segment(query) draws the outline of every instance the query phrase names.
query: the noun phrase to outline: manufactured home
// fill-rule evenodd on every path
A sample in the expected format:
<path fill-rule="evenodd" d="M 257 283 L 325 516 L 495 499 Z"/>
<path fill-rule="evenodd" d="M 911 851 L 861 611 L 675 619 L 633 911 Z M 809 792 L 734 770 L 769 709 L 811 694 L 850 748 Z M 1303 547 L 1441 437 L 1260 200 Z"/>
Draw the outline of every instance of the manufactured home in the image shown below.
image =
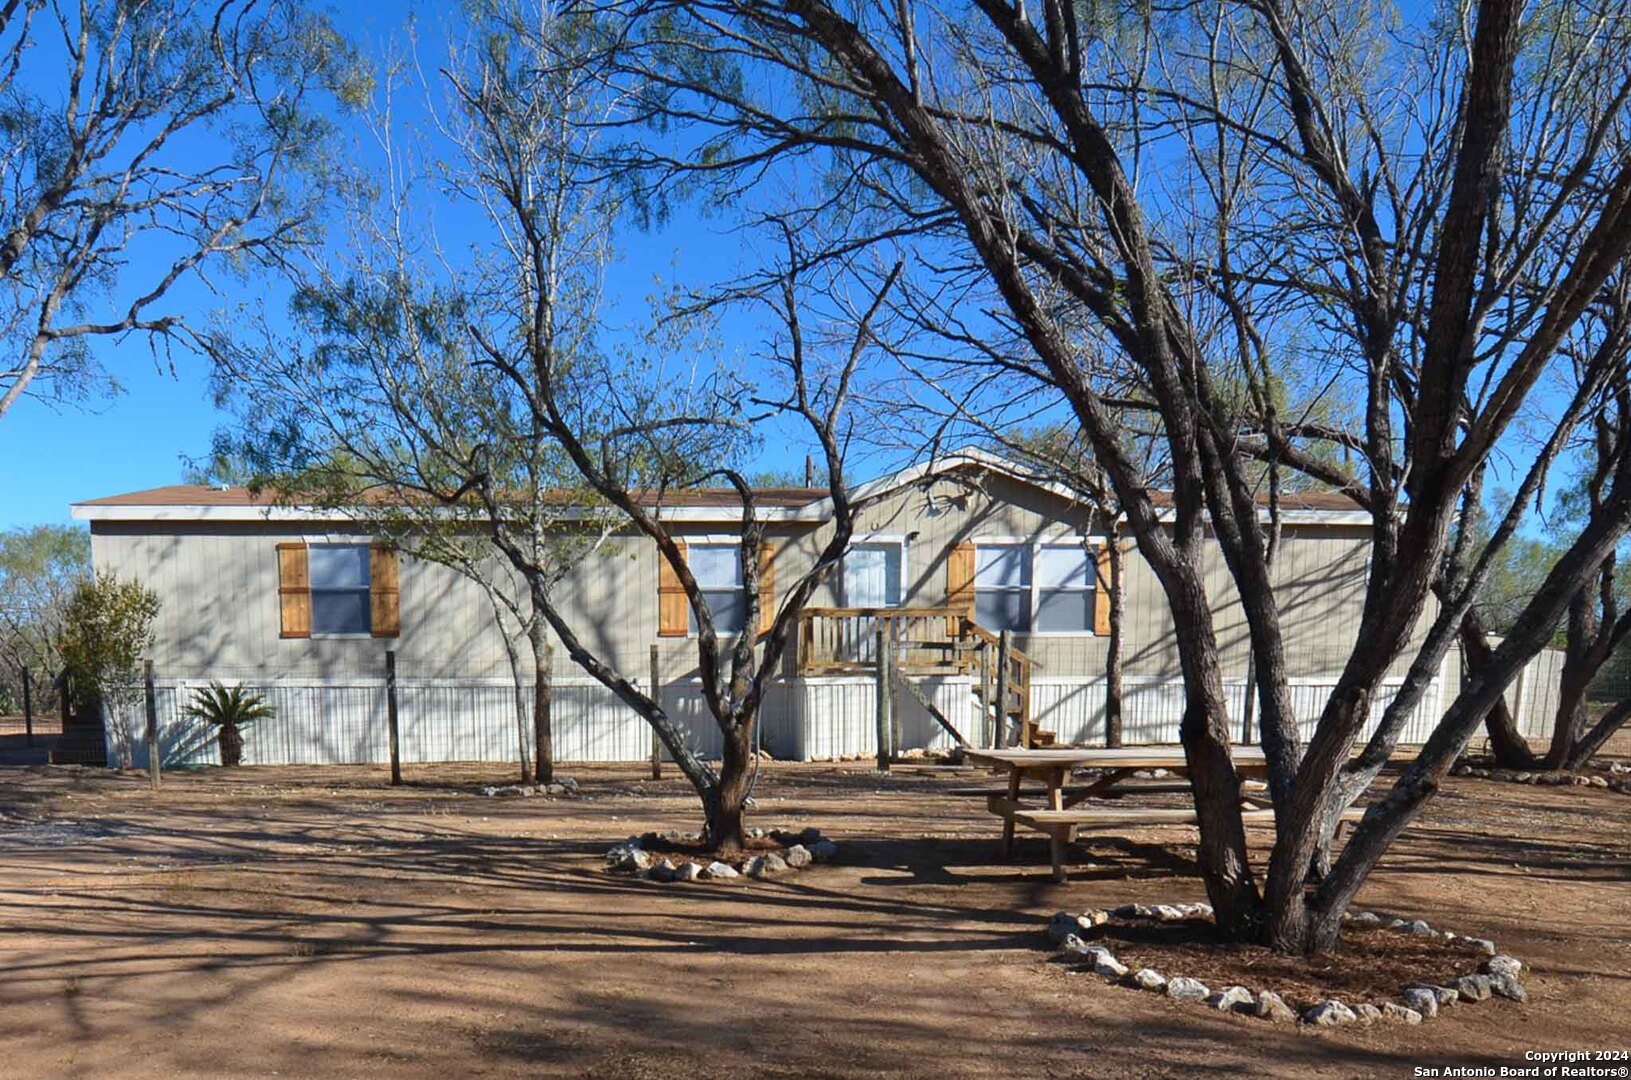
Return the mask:
<path fill-rule="evenodd" d="M 513 760 L 531 732 L 519 719 L 502 626 L 482 588 L 455 571 L 379 544 L 354 513 L 276 504 L 245 489 L 173 486 L 81 502 L 72 512 L 90 525 L 94 568 L 145 582 L 161 599 L 153 658 L 164 756 L 171 765 L 214 761 L 216 747 L 183 709 L 192 689 L 217 679 L 263 692 L 276 714 L 246 731 L 245 763 L 360 763 L 386 760 L 386 653 L 393 653 L 402 757 L 408 761 Z M 761 717 L 762 747 L 776 758 L 806 760 L 868 755 L 876 751 L 876 633 L 883 628 L 909 679 L 893 688 L 899 750 L 949 748 L 955 740 L 1102 743 L 1109 603 L 1102 581 L 1106 522 L 1064 490 L 990 455 L 969 452 L 877 479 L 856 490 L 867 501 L 848 554 L 810 604 Z M 704 755 L 718 752 L 718 737 L 700 696 L 692 619 L 682 591 L 649 539 L 617 534 L 572 567 L 555 591 L 568 620 L 589 647 L 642 687 L 658 682 L 663 701 Z M 1275 574 L 1298 716 L 1311 724 L 1352 646 L 1365 581 L 1368 516 L 1340 495 L 1286 495 Z M 1155 575 L 1124 539 L 1123 736 L 1127 744 L 1176 742 L 1183 699 L 1169 613 Z M 731 490 L 668 494 L 658 511 L 678 536 L 721 628 L 744 632 L 738 498 Z M 652 744 L 644 723 L 556 647 L 552 719 L 557 761 L 643 760 Z M 757 498 L 767 537 L 758 555 L 764 601 L 809 569 L 832 525 L 826 491 L 769 488 Z M 1220 553 L 1209 560 L 1207 578 L 1237 726 L 1248 725 L 1248 648 L 1243 619 Z M 1525 730 L 1542 728 L 1555 674 L 1542 656 L 1512 697 Z M 1409 725 L 1406 742 L 1423 739 L 1456 688 L 1460 670 L 1452 653 Z M 140 726 L 140 718 L 119 710 L 104 719 L 110 748 Z"/>

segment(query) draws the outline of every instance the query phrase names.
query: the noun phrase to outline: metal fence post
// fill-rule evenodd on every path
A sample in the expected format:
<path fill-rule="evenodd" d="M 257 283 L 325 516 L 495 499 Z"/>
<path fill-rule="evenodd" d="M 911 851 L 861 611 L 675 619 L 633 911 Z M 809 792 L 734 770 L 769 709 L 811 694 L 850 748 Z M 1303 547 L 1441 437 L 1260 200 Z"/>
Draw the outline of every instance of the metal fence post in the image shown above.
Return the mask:
<path fill-rule="evenodd" d="M 654 643 L 650 646 L 650 674 L 652 699 L 660 708 L 661 704 L 660 649 L 658 644 Z M 656 728 L 652 726 L 650 738 L 650 762 L 651 780 L 662 780 L 662 743 Z"/>
<path fill-rule="evenodd" d="M 880 626 L 875 633 L 876 691 L 876 709 L 877 767 L 880 772 L 889 772 L 893 737 L 891 675 L 890 671 L 889 636 L 886 630 Z"/>
<path fill-rule="evenodd" d="M 399 743 L 399 726 L 396 669 L 396 655 L 394 650 L 386 650 L 386 661 L 387 717 L 391 774 L 391 786 L 401 786 L 401 767 Z"/>
<path fill-rule="evenodd" d="M 22 673 L 22 698 L 25 723 L 25 746 L 33 747 L 34 741 L 31 682 L 31 671 L 25 666 Z"/>
<path fill-rule="evenodd" d="M 534 725 L 534 783 L 549 783 L 553 778 L 552 702 L 553 680 L 552 648 L 546 642 L 536 663 L 543 665 L 547 677 L 540 680 L 535 672 L 533 717 Z"/>
<path fill-rule="evenodd" d="M 146 725 L 146 744 L 149 757 L 150 787 L 156 791 L 161 787 L 161 766 L 158 731 L 154 671 L 154 663 L 150 658 L 143 661 L 143 667 Z"/>

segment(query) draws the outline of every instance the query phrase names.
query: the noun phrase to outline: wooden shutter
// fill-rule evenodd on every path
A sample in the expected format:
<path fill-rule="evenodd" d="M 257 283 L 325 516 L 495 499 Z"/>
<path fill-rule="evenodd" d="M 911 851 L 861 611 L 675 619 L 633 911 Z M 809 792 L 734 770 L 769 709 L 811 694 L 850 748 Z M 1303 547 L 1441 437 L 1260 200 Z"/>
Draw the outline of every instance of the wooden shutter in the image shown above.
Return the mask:
<path fill-rule="evenodd" d="M 683 637 L 689 634 L 689 602 L 675 569 L 659 549 L 658 554 L 658 635 L 662 637 Z M 674 541 L 683 560 L 686 556 L 686 544 L 682 541 Z"/>
<path fill-rule="evenodd" d="M 975 611 L 975 579 L 976 551 L 974 543 L 959 543 L 950 548 L 947 555 L 947 607 L 961 609 L 972 619 Z"/>
<path fill-rule="evenodd" d="M 767 541 L 761 541 L 758 548 L 759 633 L 764 634 L 771 630 L 775 620 L 777 599 L 774 562 L 776 551 L 774 545 Z"/>
<path fill-rule="evenodd" d="M 400 607 L 399 556 L 394 548 L 381 544 L 375 544 L 370 546 L 370 580 L 371 634 L 375 637 L 397 637 L 400 633 Z"/>
<path fill-rule="evenodd" d="M 302 541 L 277 544 L 279 576 L 280 638 L 309 638 L 311 634 L 312 608 L 307 547 Z"/>
<path fill-rule="evenodd" d="M 1106 637 L 1110 632 L 1111 615 L 1110 576 L 1110 548 L 1107 542 L 1096 549 L 1095 557 L 1097 564 L 1095 580 L 1094 634 Z"/>

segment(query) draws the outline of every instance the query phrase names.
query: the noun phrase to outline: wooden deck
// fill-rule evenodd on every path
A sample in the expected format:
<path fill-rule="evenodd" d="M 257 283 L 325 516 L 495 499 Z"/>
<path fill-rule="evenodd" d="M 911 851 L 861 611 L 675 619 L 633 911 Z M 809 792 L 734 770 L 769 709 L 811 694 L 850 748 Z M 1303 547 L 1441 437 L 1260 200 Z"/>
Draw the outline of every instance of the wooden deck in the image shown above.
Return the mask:
<path fill-rule="evenodd" d="M 800 676 L 878 675 L 880 634 L 887 643 L 886 651 L 892 670 L 884 676 L 892 682 L 944 675 L 970 677 L 984 717 L 997 719 L 999 744 L 1026 747 L 1051 744 L 1052 733 L 1038 730 L 1031 717 L 1031 677 L 1037 661 L 1012 645 L 1011 634 L 993 632 L 976 623 L 967 609 L 958 607 L 906 608 L 811 607 L 801 613 L 796 670 Z"/>

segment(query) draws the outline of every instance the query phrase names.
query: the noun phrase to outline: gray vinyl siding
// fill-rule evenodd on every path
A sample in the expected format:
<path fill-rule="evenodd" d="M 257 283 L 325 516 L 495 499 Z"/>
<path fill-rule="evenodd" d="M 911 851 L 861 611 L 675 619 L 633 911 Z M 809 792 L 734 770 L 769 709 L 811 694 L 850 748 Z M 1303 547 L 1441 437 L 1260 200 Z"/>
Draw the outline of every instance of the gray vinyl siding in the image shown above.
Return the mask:
<path fill-rule="evenodd" d="M 384 652 L 396 649 L 407 759 L 508 759 L 518 735 L 502 637 L 482 589 L 456 572 L 403 554 L 400 577 L 401 636 L 393 639 L 281 639 L 279 632 L 277 543 L 301 538 L 370 539 L 365 532 L 314 523 L 94 522 L 91 531 L 96 568 L 148 583 L 162 600 L 153 655 L 170 713 L 165 745 L 184 760 L 212 760 L 178 707 L 188 688 L 214 678 L 263 686 L 278 695 L 279 719 L 251 733 L 250 761 L 381 761 Z M 943 479 L 902 487 L 861 512 L 856 533 L 908 538 L 903 579 L 906 606 L 945 606 L 947 554 L 956 544 L 1004 539 L 1102 538 L 1104 529 L 1085 508 L 1020 482 L 986 472 L 975 483 Z M 664 701 L 699 752 L 717 753 L 719 737 L 698 691 L 695 639 L 657 636 L 658 557 L 652 542 L 621 534 L 571 570 L 553 590 L 559 607 L 584 646 L 642 687 L 650 685 L 650 649 L 658 647 Z M 1367 530 L 1328 523 L 1286 527 L 1273 571 L 1295 712 L 1304 725 L 1314 722 L 1355 643 L 1367 572 Z M 1125 736 L 1129 744 L 1176 741 L 1183 700 L 1172 622 L 1160 583 L 1135 548 L 1126 557 Z M 871 677 L 792 679 L 773 689 L 761 718 L 766 743 L 777 756 L 813 758 L 873 753 Z M 1038 723 L 1068 741 L 1095 743 L 1103 738 L 1103 675 L 1108 642 L 1092 633 L 1017 635 L 1016 645 L 1040 662 L 1033 674 L 1032 701 Z M 648 752 L 650 734 L 635 714 L 579 669 L 554 635 L 557 751 L 562 760 L 636 759 Z M 1242 719 L 1249 648 L 1234 585 L 1218 549 L 1211 546 L 1204 567 L 1235 725 Z M 777 547 L 776 586 L 782 596 L 812 565 L 833 527 L 775 523 L 767 536 Z M 1547 656 L 1526 673 L 1520 697 L 1524 731 L 1539 730 L 1555 697 L 1555 656 Z M 1406 733 L 1406 741 L 1423 738 L 1460 683 L 1454 652 Z M 943 712 L 965 718 L 976 742 L 986 737 L 965 687 L 950 679 L 936 689 Z M 897 700 L 906 715 L 907 747 L 938 744 L 943 736 L 909 701 Z M 729 538 L 733 524 L 676 524 L 681 539 Z M 839 606 L 842 580 L 837 572 L 815 590 L 814 606 Z M 1375 708 L 1383 707 L 1405 669 L 1400 662 L 1385 682 Z"/>
<path fill-rule="evenodd" d="M 189 677 L 218 671 L 222 677 L 289 676 L 335 680 L 370 675 L 382 671 L 384 650 L 394 647 L 403 676 L 448 678 L 509 676 L 504 643 L 488 599 L 478 585 L 449 568 L 403 555 L 400 572 L 401 633 L 397 638 L 280 638 L 276 544 L 305 537 L 367 542 L 368 534 L 310 525 L 98 523 L 92 529 L 93 558 L 98 569 L 141 580 L 160 595 L 154 659 L 159 670 Z M 645 646 L 655 637 L 655 603 L 632 602 L 638 597 L 655 597 L 655 564 L 647 544 L 614 542 L 571 571 L 555 590 L 565 615 L 586 646 L 617 663 L 645 672 Z M 556 670 L 572 666 L 556 638 Z"/>
<path fill-rule="evenodd" d="M 92 538 L 96 566 L 153 586 L 162 600 L 154 656 L 160 670 L 191 678 L 206 673 L 348 678 L 380 671 L 386 647 L 396 648 L 403 677 L 479 678 L 508 676 L 504 647 L 491 607 L 478 586 L 449 569 L 404 555 L 401 567 L 401 635 L 395 639 L 280 639 L 276 544 L 304 537 L 368 536 L 312 523 L 93 523 Z M 955 544 L 999 538 L 1033 540 L 1104 532 L 1085 508 L 1005 477 L 986 474 L 975 484 L 943 479 L 899 489 L 861 512 L 856 533 L 908 537 L 903 585 L 907 606 L 934 607 L 946 604 L 946 555 Z M 570 571 L 553 591 L 558 605 L 584 646 L 633 679 L 649 676 L 649 648 L 658 645 L 663 680 L 695 678 L 697 659 L 693 639 L 657 636 L 657 553 L 651 541 L 622 534 Z M 1324 676 L 1338 670 L 1351 648 L 1363 598 L 1367 541 L 1362 528 L 1305 525 L 1284 530 L 1275 571 L 1291 677 Z M 1135 549 L 1127 552 L 1125 670 L 1130 676 L 1170 677 L 1179 674 L 1170 615 L 1159 582 Z M 1016 645 L 1040 662 L 1039 678 L 1099 677 L 1104 669 L 1108 641 L 1090 633 L 1017 635 Z M 1205 569 L 1227 678 L 1244 674 L 1248 653 L 1243 620 L 1222 555 L 1212 546 Z M 775 524 L 767 535 L 778 547 L 775 582 L 781 596 L 810 568 L 832 528 Z M 676 525 L 681 539 L 730 536 L 731 525 Z M 841 574 L 834 573 L 816 590 L 813 605 L 839 606 Z M 556 673 L 566 676 L 582 674 L 554 639 Z"/>
<path fill-rule="evenodd" d="M 899 490 L 860 513 L 856 533 L 908 537 L 904 597 L 907 606 L 934 607 L 947 603 L 946 555 L 957 543 L 1012 539 L 1035 541 L 1073 536 L 1103 537 L 1104 527 L 1083 507 L 1010 479 L 986 475 L 977 487 L 945 479 Z M 1300 525 L 1283 529 L 1274 574 L 1291 677 L 1334 675 L 1349 654 L 1362 609 L 1367 567 L 1367 532 L 1354 526 Z M 1172 618 L 1158 577 L 1126 538 L 1124 669 L 1131 675 L 1174 678 L 1179 672 Z M 1039 677 L 1101 676 L 1107 659 L 1108 639 L 1089 633 L 1015 635 L 1016 646 L 1040 662 Z M 1207 548 L 1204 571 L 1226 674 L 1243 674 L 1250 655 L 1246 629 L 1233 581 L 1218 547 Z M 784 589 L 812 565 L 820 545 L 832 534 L 830 525 L 800 538 L 778 556 L 778 587 Z M 838 573 L 816 591 L 815 606 L 841 606 Z"/>

